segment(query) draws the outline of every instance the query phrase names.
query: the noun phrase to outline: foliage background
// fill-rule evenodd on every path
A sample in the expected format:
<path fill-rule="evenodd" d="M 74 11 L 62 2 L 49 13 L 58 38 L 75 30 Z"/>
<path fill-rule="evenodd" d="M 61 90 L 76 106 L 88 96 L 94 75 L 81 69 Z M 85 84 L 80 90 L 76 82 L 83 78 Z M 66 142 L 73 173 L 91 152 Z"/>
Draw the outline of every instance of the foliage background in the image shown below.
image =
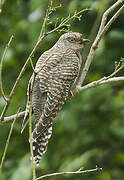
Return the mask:
<path fill-rule="evenodd" d="M 49 142 L 48 150 L 41 161 L 40 165 L 37 169 L 37 174 L 40 175 L 58 171 L 71 171 L 76 170 L 81 167 L 88 169 L 93 168 L 97 165 L 103 168 L 103 172 L 97 172 L 83 175 L 63 176 L 58 179 L 78 180 L 82 179 L 89 180 L 120 180 L 124 179 L 124 94 L 123 82 L 119 83 L 107 85 L 87 90 L 68 100 L 59 114 L 54 124 L 53 135 Z M 17 76 L 21 69 L 25 61 L 32 49 L 38 37 L 43 20 L 44 15 L 48 4 L 48 0 L 13 0 L 5 2 L 0 17 L 0 57 L 9 38 L 13 34 L 15 38 L 7 52 L 3 69 L 3 81 L 6 94 L 9 94 Z M 114 69 L 114 62 L 119 61 L 121 57 L 124 57 L 124 14 L 121 14 L 117 20 L 113 24 L 101 42 L 87 76 L 85 83 L 87 83 L 107 75 L 111 74 Z M 2 180 L 10 179 L 11 180 L 31 180 L 31 164 L 29 158 L 28 127 L 25 130 L 23 134 L 20 134 L 21 122 L 19 119 L 15 124 L 4 165 L 4 168 L 0 178 Z M 89 7 L 92 9 L 83 15 L 81 21 L 76 21 L 72 23 L 71 31 L 83 32 L 85 37 L 89 37 L 95 21 L 97 21 L 95 28 L 96 30 L 102 13 L 108 7 L 116 1 L 110 0 L 101 0 L 97 1 L 91 0 L 61 0 L 63 7 L 55 12 L 51 18 L 55 23 L 56 18 L 66 17 L 69 13 L 73 13 L 76 9 L 78 10 Z M 19 84 L 13 99 L 6 115 L 11 115 L 17 112 L 18 107 L 20 107 L 24 110 L 26 102 L 26 90 L 29 78 L 31 76 L 32 72 L 31 66 L 29 65 Z M 53 46 L 60 35 L 59 33 L 54 33 L 45 38 L 35 56 L 33 59 L 34 65 L 41 53 Z M 1 158 L 4 149 L 6 140 L 10 129 L 10 124 L 0 125 L 0 156 Z M 2 110 L 5 103 L 2 97 L 0 97 L 0 113 Z M 59 0 L 54 0 L 55 5 L 59 3 Z M 47 178 L 55 180 L 59 178 L 58 177 Z M 117 75 L 123 75 L 124 71 L 122 71 Z M 53 28 L 52 24 L 49 29 Z"/>

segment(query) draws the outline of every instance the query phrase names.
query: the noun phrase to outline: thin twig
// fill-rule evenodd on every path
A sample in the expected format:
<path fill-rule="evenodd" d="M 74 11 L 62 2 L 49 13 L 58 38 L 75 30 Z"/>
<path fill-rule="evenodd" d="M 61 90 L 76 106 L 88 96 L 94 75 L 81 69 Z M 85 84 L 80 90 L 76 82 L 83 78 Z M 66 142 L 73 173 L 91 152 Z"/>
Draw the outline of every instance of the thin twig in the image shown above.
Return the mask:
<path fill-rule="evenodd" d="M 53 173 L 41 176 L 41 177 L 36 178 L 36 180 L 39 180 L 47 177 L 58 176 L 66 175 L 75 174 L 83 174 L 93 172 L 100 171 L 103 169 L 96 166 L 97 167 L 93 169 L 83 170 L 79 169 L 78 171 L 68 172 L 63 172 Z"/>
<path fill-rule="evenodd" d="M 11 41 L 13 40 L 14 36 L 12 35 L 9 40 L 9 41 L 6 46 L 3 53 L 1 60 L 0 67 L 0 89 L 2 96 L 7 103 L 8 100 L 5 95 L 3 88 L 2 79 L 2 70 L 3 64 L 5 57 L 7 51 L 10 46 Z"/>
<path fill-rule="evenodd" d="M 30 59 L 31 66 L 32 68 L 34 73 L 35 73 L 35 69 L 31 58 Z"/>
<path fill-rule="evenodd" d="M 75 94 L 79 92 L 83 91 L 87 89 L 96 87 L 101 85 L 108 84 L 116 82 L 124 81 L 124 77 L 115 77 L 107 79 L 105 79 L 105 77 L 99 80 L 95 81 L 94 81 L 82 87 L 79 86 L 75 88 L 74 92 L 72 93 Z"/>
<path fill-rule="evenodd" d="M 52 30 L 48 32 L 46 32 L 46 35 L 50 34 L 60 29 L 64 26 L 68 26 L 67 23 L 72 20 L 76 18 L 78 17 L 76 16 L 78 16 L 84 12 L 88 11 L 90 9 L 87 8 L 85 9 L 84 9 L 78 12 L 73 14 L 72 16 L 68 16 L 65 21 L 63 21 L 57 26 Z"/>
<path fill-rule="evenodd" d="M 101 23 L 97 36 L 98 37 L 102 31 L 105 26 L 107 19 L 108 15 L 117 7 L 122 3 L 123 3 L 124 0 L 118 0 L 118 1 L 105 11 L 103 15 Z"/>
<path fill-rule="evenodd" d="M 124 0 L 118 0 L 117 2 L 108 9 L 107 10 L 107 14 L 106 11 L 104 12 L 101 23 L 98 33 L 98 34 L 94 42 L 91 47 L 90 51 L 85 64 L 81 74 L 79 80 L 77 84 L 77 88 L 78 86 L 80 87 L 82 85 L 88 71 L 92 61 L 94 55 L 97 47 L 101 39 L 104 35 L 108 29 L 115 20 L 120 14 L 123 11 L 124 7 L 123 7 L 124 5 L 116 12 L 114 16 L 112 16 L 112 17 L 105 26 L 105 24 L 107 17 L 115 8 L 121 4 Z"/>
<path fill-rule="evenodd" d="M 118 66 L 117 64 L 117 68 L 116 66 L 115 69 L 113 73 L 108 76 L 107 76 L 105 80 L 109 79 L 113 77 L 120 71 L 124 68 L 124 62 L 119 61 Z M 121 63 L 122 63 L 122 64 L 121 65 Z"/>
<path fill-rule="evenodd" d="M 101 85 L 110 83 L 117 82 L 124 81 L 124 77 L 115 77 L 105 80 L 102 81 L 98 84 Z"/>
<path fill-rule="evenodd" d="M 13 124 L 12 122 L 11 126 L 8 137 L 6 143 L 5 147 L 1 161 L 0 166 L 0 172 L 2 172 L 2 169 L 5 158 L 7 151 L 10 140 L 11 136 L 13 130 L 14 124 L 18 116 L 18 114 L 20 110 L 20 107 L 15 118 L 14 119 Z"/>
<path fill-rule="evenodd" d="M 112 17 L 105 26 L 99 35 L 96 43 L 94 47 L 96 49 L 98 45 L 98 44 L 103 36 L 104 36 L 107 31 L 111 25 L 118 17 L 124 9 L 124 4 Z"/>
<path fill-rule="evenodd" d="M 52 0 L 51 0 L 48 5 L 48 6 L 45 16 L 42 27 L 40 34 L 38 39 L 39 39 L 43 36 L 44 36 L 46 32 L 46 28 L 49 17 L 50 10 L 52 6 Z"/>
<path fill-rule="evenodd" d="M 4 117 L 2 123 L 0 119 L 0 123 L 4 124 L 5 123 L 9 123 L 14 121 L 15 117 L 18 118 L 16 119 L 20 119 L 24 117 L 25 113 L 25 111 L 18 113 L 18 117 L 17 115 L 17 114 L 12 115 L 7 117 Z M 16 117 L 16 116 L 17 116 L 17 117 Z"/>
<path fill-rule="evenodd" d="M 124 68 L 124 60 L 122 57 L 121 60 L 117 63 L 116 61 L 115 65 L 115 69 L 113 73 L 112 73 L 108 76 L 102 78 L 98 80 L 92 82 L 82 87 L 81 86 L 77 86 L 72 90 L 73 94 L 77 94 L 76 93 L 87 89 L 90 88 L 96 87 L 96 86 L 108 83 L 108 82 L 112 82 L 123 81 L 124 79 L 124 77 L 119 77 L 111 78 L 113 77 L 121 70 Z M 110 80 L 110 81 L 107 80 L 111 79 Z"/>

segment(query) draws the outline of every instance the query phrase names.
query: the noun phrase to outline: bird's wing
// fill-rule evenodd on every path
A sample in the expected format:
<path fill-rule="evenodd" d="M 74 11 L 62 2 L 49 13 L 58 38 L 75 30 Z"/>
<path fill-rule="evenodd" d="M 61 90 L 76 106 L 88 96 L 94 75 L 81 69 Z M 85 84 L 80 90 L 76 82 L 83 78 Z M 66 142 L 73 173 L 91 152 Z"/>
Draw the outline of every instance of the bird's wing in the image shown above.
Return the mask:
<path fill-rule="evenodd" d="M 66 51 L 66 53 L 64 52 L 63 54 L 56 51 L 56 53 L 54 52 L 50 57 L 49 55 L 49 60 L 45 62 L 44 66 L 38 66 L 41 68 L 39 72 L 38 71 L 36 79 L 37 78 L 38 79 L 37 84 L 38 82 L 38 86 L 37 90 L 39 88 L 41 92 L 46 92 L 46 101 L 44 101 L 43 111 L 41 116 L 36 126 L 40 123 L 40 126 L 39 124 L 40 127 L 42 123 L 46 126 L 48 126 L 46 125 L 52 122 L 52 121 L 56 116 L 59 110 L 60 110 L 66 99 L 70 93 L 70 89 L 74 81 L 77 76 L 78 72 L 78 59 L 77 55 L 73 52 L 71 52 L 71 58 L 69 55 L 70 51 Z M 36 139 L 39 135 L 40 134 L 42 134 L 42 128 L 36 128 L 34 129 L 37 129 L 37 133 L 36 133 L 34 138 Z M 36 101 L 33 101 L 33 104 L 36 104 Z M 38 91 L 36 91 L 36 94 L 38 94 Z M 45 127 L 43 128 L 44 130 L 45 128 Z"/>
<path fill-rule="evenodd" d="M 43 110 L 44 103 L 46 100 L 46 90 L 45 92 L 42 88 L 42 92 L 40 91 L 38 83 L 39 82 L 39 78 L 37 78 L 38 76 L 35 77 L 34 72 L 30 79 L 28 84 L 27 93 L 27 101 L 25 113 L 22 125 L 21 132 L 22 133 L 26 126 L 28 122 L 29 118 L 30 107 L 31 97 L 31 93 L 32 89 L 34 91 L 33 96 L 32 98 L 34 99 L 34 103 L 32 103 L 32 108 L 33 106 L 32 110 L 34 113 L 36 119 L 36 123 L 38 121 L 42 113 L 42 108 Z M 41 70 L 44 65 L 46 60 L 49 59 L 49 50 L 45 52 L 40 56 L 40 57 L 37 62 L 35 70 L 37 72 Z M 36 104 L 35 102 L 36 100 Z"/>
<path fill-rule="evenodd" d="M 37 124 L 42 114 L 44 108 L 45 102 L 46 104 L 47 95 L 47 91 L 46 91 L 42 89 L 42 91 L 41 91 L 39 86 L 40 84 L 40 79 L 37 77 L 36 76 L 34 83 L 33 89 L 32 100 L 32 105 L 35 118 L 35 124 Z"/>

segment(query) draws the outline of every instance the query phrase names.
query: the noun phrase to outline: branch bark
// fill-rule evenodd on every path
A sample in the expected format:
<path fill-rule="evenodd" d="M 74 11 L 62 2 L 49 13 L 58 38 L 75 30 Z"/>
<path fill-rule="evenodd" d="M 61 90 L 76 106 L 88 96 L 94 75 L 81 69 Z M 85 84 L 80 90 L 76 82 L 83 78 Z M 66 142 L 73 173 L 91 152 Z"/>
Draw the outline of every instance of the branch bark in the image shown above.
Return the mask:
<path fill-rule="evenodd" d="M 6 155 L 8 147 L 10 140 L 11 135 L 13 130 L 14 125 L 17 118 L 18 114 L 20 110 L 20 108 L 19 108 L 13 122 L 12 122 L 11 126 L 8 137 L 6 143 L 4 151 L 2 157 L 0 164 L 0 172 L 2 172 L 2 169 L 3 165 Z"/>
<path fill-rule="evenodd" d="M 2 69 L 4 60 L 7 50 L 10 46 L 12 39 L 13 41 L 14 36 L 12 35 L 9 40 L 9 41 L 6 46 L 3 53 L 1 60 L 0 67 L 0 89 L 3 99 L 7 102 L 10 100 L 6 98 L 3 88 L 2 77 Z"/>
<path fill-rule="evenodd" d="M 79 169 L 78 171 L 70 172 L 61 172 L 55 173 L 44 175 L 40 177 L 36 178 L 36 180 L 39 180 L 47 177 L 58 176 L 62 175 L 60 176 L 64 175 L 77 174 L 83 174 L 93 172 L 100 171 L 103 169 L 96 166 L 96 168 L 87 170 L 83 170 Z"/>
<path fill-rule="evenodd" d="M 90 88 L 93 88 L 101 85 L 117 82 L 124 81 L 124 77 L 114 77 L 112 78 L 108 78 L 110 79 L 103 78 L 99 80 L 92 82 L 82 87 L 79 86 L 75 88 L 74 93 L 75 94 Z"/>
<path fill-rule="evenodd" d="M 14 121 L 15 117 L 18 119 L 20 119 L 24 117 L 25 113 L 25 111 L 18 113 L 18 115 L 16 114 L 6 117 L 4 117 L 2 122 L 1 122 L 1 118 L 0 121 L 0 123 L 4 124 L 2 123 L 9 123 Z"/>
<path fill-rule="evenodd" d="M 111 25 L 117 18 L 123 10 L 124 8 L 124 3 L 122 6 L 112 17 L 108 22 L 106 25 L 105 25 L 108 15 L 117 7 L 122 3 L 124 2 L 124 0 L 119 0 L 108 9 L 104 12 L 101 23 L 98 33 L 95 40 L 92 45 L 88 56 L 85 64 L 79 79 L 77 85 L 77 87 L 81 87 L 81 85 L 82 85 L 84 81 L 90 66 L 94 56 L 96 50 L 100 41 L 104 35 Z"/>

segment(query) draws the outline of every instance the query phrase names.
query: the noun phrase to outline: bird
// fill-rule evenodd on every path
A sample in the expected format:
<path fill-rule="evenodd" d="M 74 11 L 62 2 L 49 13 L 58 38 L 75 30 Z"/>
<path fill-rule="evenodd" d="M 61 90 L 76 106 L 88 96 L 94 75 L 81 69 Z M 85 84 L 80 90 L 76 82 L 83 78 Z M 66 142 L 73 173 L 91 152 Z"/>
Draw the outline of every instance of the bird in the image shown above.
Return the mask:
<path fill-rule="evenodd" d="M 56 117 L 58 113 L 61 109 L 66 100 L 70 95 L 71 89 L 79 75 L 82 60 L 81 53 L 82 49 L 83 51 L 84 45 L 90 40 L 83 38 L 82 34 L 78 32 L 67 32 L 62 34 L 58 40 L 53 46 L 52 48 L 44 52 L 39 58 L 36 64 L 35 69 L 29 81 L 27 92 L 27 102 L 24 119 L 22 124 L 22 128 L 21 133 L 27 124 L 29 117 L 30 106 L 32 97 L 32 112 L 35 118 L 35 126 L 32 135 L 33 152 L 34 158 L 34 163 L 38 166 L 43 155 L 47 151 L 48 141 L 52 134 L 53 121 Z"/>

